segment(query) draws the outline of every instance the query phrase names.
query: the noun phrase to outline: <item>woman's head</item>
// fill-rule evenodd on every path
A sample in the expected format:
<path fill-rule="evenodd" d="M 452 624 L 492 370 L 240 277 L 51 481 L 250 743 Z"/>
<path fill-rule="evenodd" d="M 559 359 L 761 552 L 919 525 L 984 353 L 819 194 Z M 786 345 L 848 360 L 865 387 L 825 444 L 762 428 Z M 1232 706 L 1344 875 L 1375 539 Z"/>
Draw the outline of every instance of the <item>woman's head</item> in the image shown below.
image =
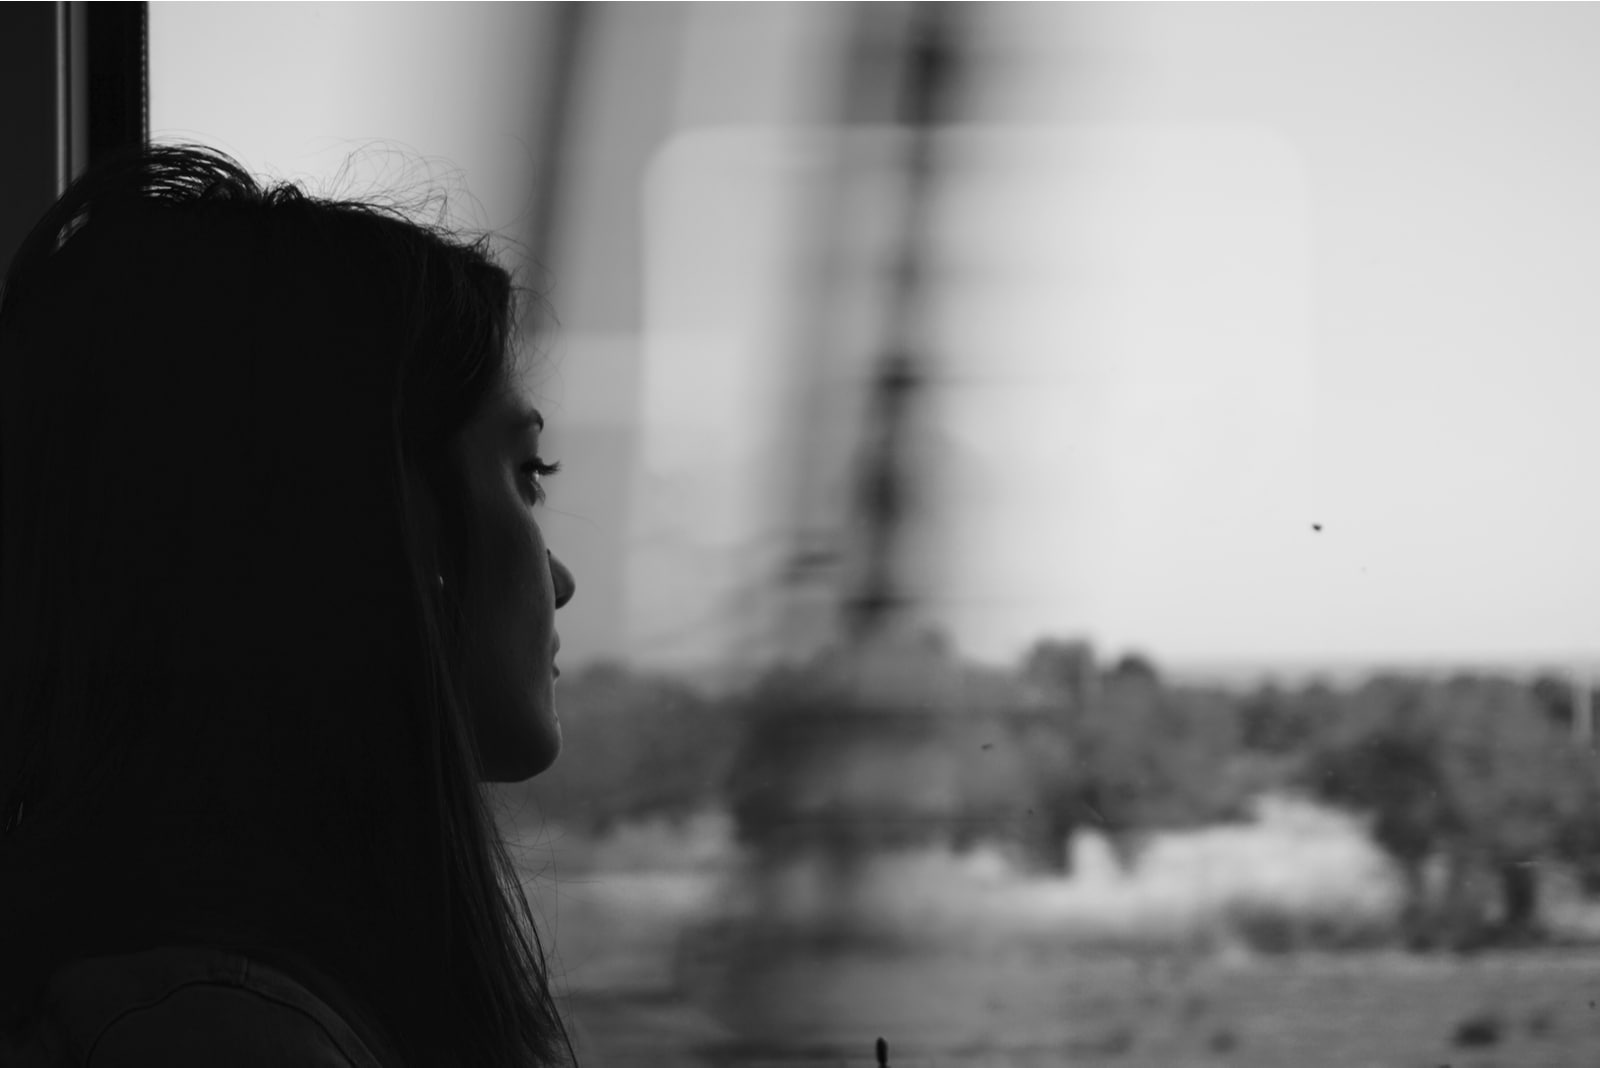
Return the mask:
<path fill-rule="evenodd" d="M 512 353 L 518 308 L 509 276 L 477 247 L 458 244 L 383 210 L 311 200 L 286 187 L 265 194 L 228 160 L 176 148 L 152 152 L 69 193 L 16 259 L 0 319 L 7 339 L 0 369 L 0 499 L 7 507 L 5 569 L 30 568 L 48 556 L 64 573 L 36 578 L 58 593 L 76 584 L 79 594 L 65 599 L 61 639 L 81 651 L 229 677 L 279 671 L 287 657 L 317 671 L 363 675 L 396 655 L 397 627 L 433 614 L 471 689 L 505 691 L 508 673 L 548 668 L 548 654 L 529 647 L 496 663 L 478 655 L 499 636 L 471 614 L 497 585 L 496 571 L 527 563 L 509 552 L 530 547 L 482 541 L 472 510 L 501 503 L 479 494 L 493 424 L 532 408 Z M 537 437 L 501 433 L 513 448 L 493 450 L 518 479 Z M 547 735 L 548 708 L 525 708 L 531 735 Z M 528 687 L 547 706 L 549 688 Z"/>
<path fill-rule="evenodd" d="M 0 788 L 25 790 L 25 819 L 9 845 L 42 858 L 67 835 L 113 821 L 151 867 L 151 891 L 101 923 L 104 936 L 280 939 L 290 923 L 310 942 L 344 939 L 339 970 L 382 982 L 363 955 L 402 918 L 512 943 L 471 961 L 445 936 L 419 954 L 440 974 L 407 997 L 395 977 L 387 1018 L 424 1047 L 512 1026 L 530 1050 L 549 997 L 515 1008 L 538 946 L 517 948 L 508 868 L 476 781 L 522 779 L 547 767 L 560 747 L 551 694 L 554 608 L 571 596 L 572 578 L 546 551 L 537 524 L 538 435 L 518 423 L 533 407 L 514 349 L 523 310 L 509 276 L 484 251 L 380 208 L 312 199 L 287 186 L 265 191 L 228 159 L 202 150 L 162 147 L 91 174 L 68 190 L 16 254 L 0 300 Z"/>

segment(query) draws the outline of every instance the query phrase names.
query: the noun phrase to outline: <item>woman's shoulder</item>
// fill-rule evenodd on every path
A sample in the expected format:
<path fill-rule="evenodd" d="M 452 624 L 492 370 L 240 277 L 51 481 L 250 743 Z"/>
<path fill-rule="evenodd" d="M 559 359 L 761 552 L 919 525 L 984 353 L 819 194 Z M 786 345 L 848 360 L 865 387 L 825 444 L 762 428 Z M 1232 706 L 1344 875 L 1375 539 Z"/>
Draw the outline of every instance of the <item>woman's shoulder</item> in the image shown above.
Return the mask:
<path fill-rule="evenodd" d="M 185 1068 L 226 1064 L 249 1068 L 382 1068 L 380 1063 L 349 1021 L 305 985 L 278 968 L 236 952 L 208 947 L 164 947 L 136 952 L 78 960 L 59 968 L 48 984 L 38 1041 L 41 1064 L 67 1064 L 84 1068 L 129 1068 L 159 1064 L 172 1068 Z"/>

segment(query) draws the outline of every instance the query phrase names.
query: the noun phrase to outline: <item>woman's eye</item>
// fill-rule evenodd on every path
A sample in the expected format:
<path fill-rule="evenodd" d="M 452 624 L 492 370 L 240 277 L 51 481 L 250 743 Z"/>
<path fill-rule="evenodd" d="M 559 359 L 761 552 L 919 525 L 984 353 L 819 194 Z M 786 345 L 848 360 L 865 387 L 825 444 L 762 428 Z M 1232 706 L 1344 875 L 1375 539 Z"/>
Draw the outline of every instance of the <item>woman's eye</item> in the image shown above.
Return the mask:
<path fill-rule="evenodd" d="M 523 476 L 533 491 L 536 501 L 543 502 L 546 496 L 542 484 L 542 479 L 558 473 L 561 467 L 559 462 L 546 462 L 537 457 L 522 464 L 520 469 Z"/>

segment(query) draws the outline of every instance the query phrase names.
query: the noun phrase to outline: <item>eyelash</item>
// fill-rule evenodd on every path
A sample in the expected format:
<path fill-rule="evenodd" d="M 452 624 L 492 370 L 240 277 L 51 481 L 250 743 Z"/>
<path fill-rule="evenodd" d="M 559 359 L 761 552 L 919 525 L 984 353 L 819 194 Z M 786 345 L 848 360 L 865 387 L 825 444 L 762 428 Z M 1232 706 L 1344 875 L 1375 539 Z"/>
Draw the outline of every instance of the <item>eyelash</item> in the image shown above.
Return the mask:
<path fill-rule="evenodd" d="M 559 473 L 561 466 L 559 461 L 548 463 L 539 458 L 522 463 L 520 471 L 532 488 L 537 502 L 543 503 L 546 498 L 546 494 L 541 484 L 542 479 Z"/>

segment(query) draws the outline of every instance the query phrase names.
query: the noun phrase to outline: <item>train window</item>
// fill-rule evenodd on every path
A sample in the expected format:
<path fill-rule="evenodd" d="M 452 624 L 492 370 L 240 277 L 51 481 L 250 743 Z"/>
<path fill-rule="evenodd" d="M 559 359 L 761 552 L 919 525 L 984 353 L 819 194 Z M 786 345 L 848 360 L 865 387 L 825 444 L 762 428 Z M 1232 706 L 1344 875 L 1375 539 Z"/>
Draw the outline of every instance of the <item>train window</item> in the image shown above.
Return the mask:
<path fill-rule="evenodd" d="M 1600 812 L 1591 718 L 1600 514 L 1585 474 L 1600 445 L 1590 292 L 1600 285 L 1596 53 L 1600 14 L 1582 5 L 156 5 L 150 11 L 151 132 L 212 142 L 252 166 L 353 194 L 444 159 L 483 208 L 465 221 L 506 232 L 548 270 L 560 327 L 549 339 L 550 441 L 568 465 L 548 522 L 582 589 L 563 625 L 565 754 L 548 774 L 506 794 L 521 855 L 558 878 L 530 885 L 553 930 L 582 1041 L 620 1064 L 643 1052 L 823 1064 L 926 1059 L 1011 1064 L 1131 1057 L 1150 1063 L 1421 1063 L 1496 1045 L 1508 1060 L 1579 1064 L 1592 1042 Z M 340 172 L 359 153 L 400 170 Z"/>

